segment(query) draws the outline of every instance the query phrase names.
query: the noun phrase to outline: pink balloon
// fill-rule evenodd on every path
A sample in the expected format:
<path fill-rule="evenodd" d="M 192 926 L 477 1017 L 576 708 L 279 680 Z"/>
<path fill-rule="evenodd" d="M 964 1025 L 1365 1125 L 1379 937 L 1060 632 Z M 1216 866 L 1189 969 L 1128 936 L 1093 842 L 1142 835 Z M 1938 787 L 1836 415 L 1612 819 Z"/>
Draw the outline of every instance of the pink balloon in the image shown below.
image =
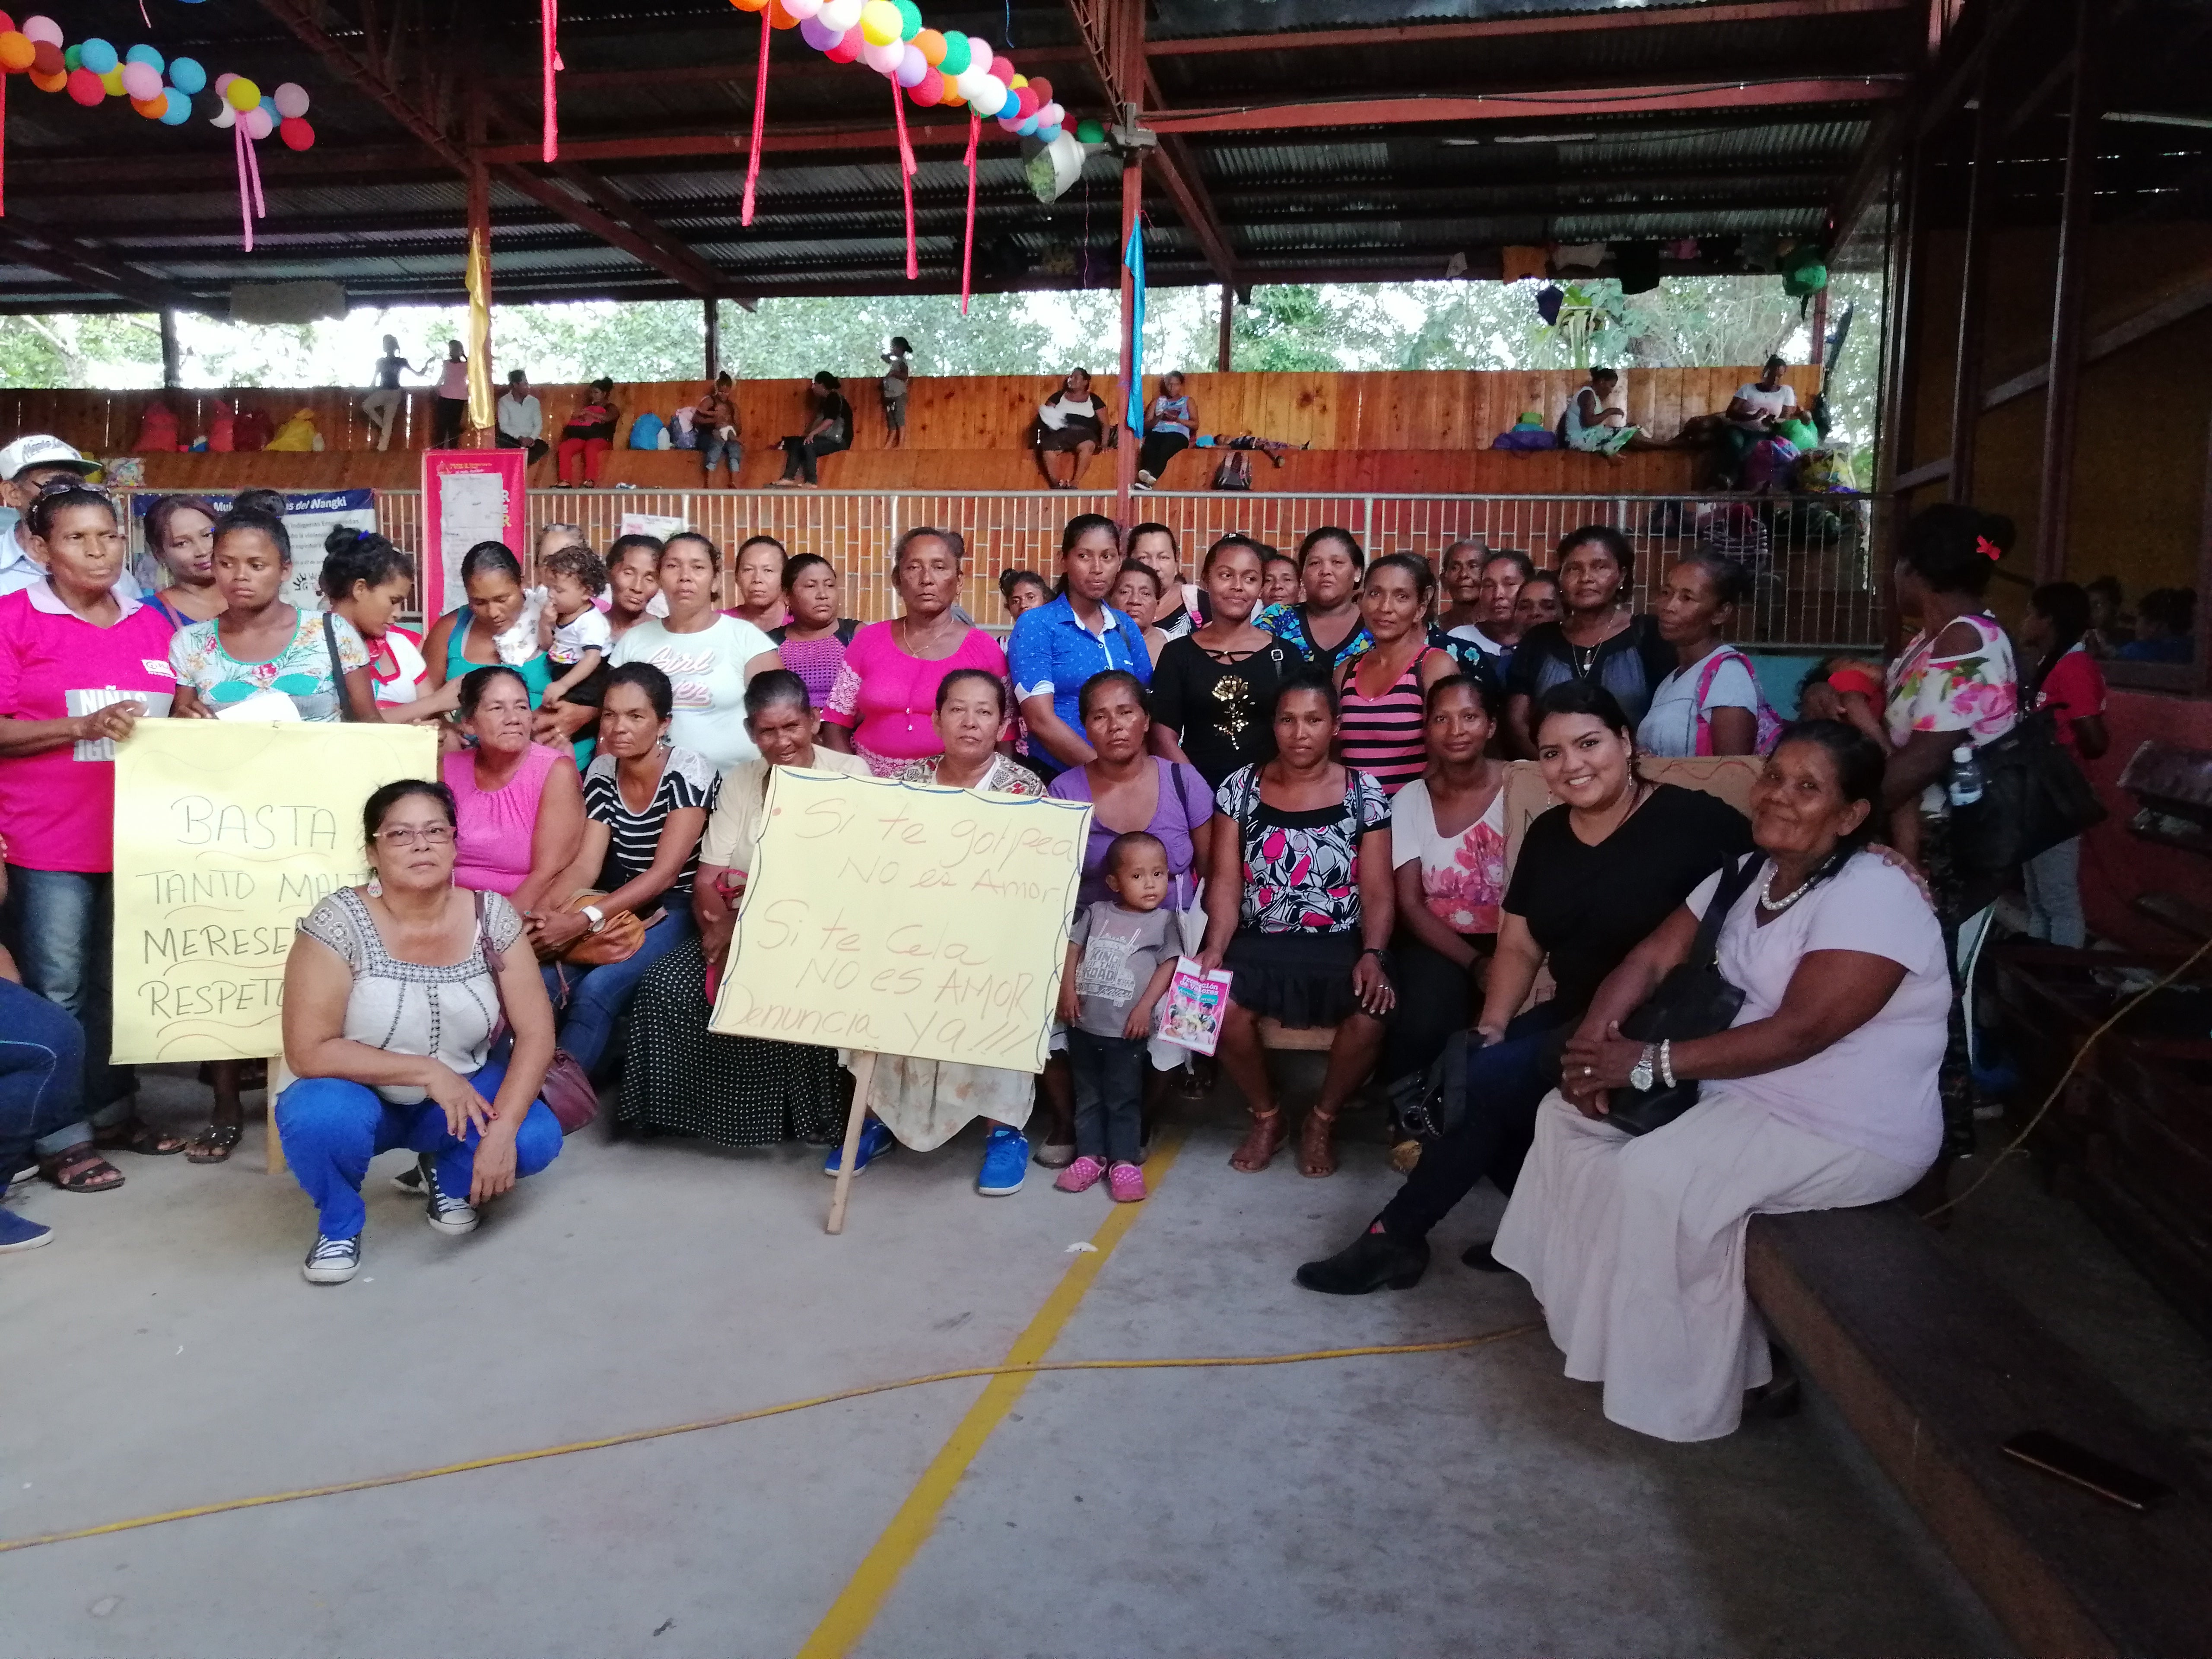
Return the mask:
<path fill-rule="evenodd" d="M 61 48 L 65 43 L 65 35 L 60 26 L 51 18 L 42 15 L 27 18 L 21 26 L 21 32 L 34 43 L 47 43 Z"/>
<path fill-rule="evenodd" d="M 894 73 L 903 60 L 907 49 L 905 43 L 895 40 L 883 45 L 864 44 L 860 56 L 869 67 L 886 75 Z"/>
<path fill-rule="evenodd" d="M 249 137 L 257 140 L 267 137 L 275 128 L 275 123 L 267 109 L 257 105 L 242 117 Z"/>
<path fill-rule="evenodd" d="M 279 116 L 287 119 L 299 118 L 305 116 L 310 106 L 310 97 L 307 91 L 296 83 L 286 82 L 276 86 L 271 96 Z"/>
<path fill-rule="evenodd" d="M 120 77 L 127 94 L 134 100 L 143 101 L 159 97 L 164 87 L 161 73 L 148 64 L 134 61 L 122 64 Z"/>
<path fill-rule="evenodd" d="M 908 42 L 903 48 L 903 55 L 895 72 L 900 86 L 909 88 L 917 86 L 931 70 L 926 58 L 919 48 Z"/>
<path fill-rule="evenodd" d="M 225 72 L 217 76 L 213 83 L 213 89 L 218 98 L 226 98 L 229 85 L 240 77 L 234 72 Z"/>

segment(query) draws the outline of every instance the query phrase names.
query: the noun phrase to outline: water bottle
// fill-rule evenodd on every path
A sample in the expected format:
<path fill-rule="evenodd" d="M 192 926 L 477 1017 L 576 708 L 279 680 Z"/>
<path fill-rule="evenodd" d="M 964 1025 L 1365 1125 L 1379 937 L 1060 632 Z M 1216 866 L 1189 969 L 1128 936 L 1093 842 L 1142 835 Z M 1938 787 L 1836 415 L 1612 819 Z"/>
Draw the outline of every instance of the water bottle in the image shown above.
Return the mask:
<path fill-rule="evenodd" d="M 1962 744 L 1954 750 L 1948 787 L 1950 805 L 1954 809 L 1967 807 L 1978 802 L 1984 794 L 1984 779 L 1977 761 L 1974 746 Z"/>

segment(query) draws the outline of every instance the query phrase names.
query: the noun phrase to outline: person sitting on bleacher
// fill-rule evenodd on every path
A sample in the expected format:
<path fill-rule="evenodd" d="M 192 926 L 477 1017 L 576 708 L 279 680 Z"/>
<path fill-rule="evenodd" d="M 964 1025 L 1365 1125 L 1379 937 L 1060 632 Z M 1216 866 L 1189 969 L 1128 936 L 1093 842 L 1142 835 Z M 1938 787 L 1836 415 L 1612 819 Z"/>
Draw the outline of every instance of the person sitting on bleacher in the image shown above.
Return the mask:
<path fill-rule="evenodd" d="M 1768 1389 L 1773 1358 L 1744 1285 L 1744 1237 L 1749 1216 L 1878 1204 L 1910 1190 L 1936 1159 L 1943 1133 L 1937 1079 L 1952 994 L 1941 928 L 1928 896 L 1899 860 L 1874 846 L 1886 761 L 1879 744 L 1839 722 L 1808 721 L 1785 732 L 1753 793 L 1753 833 L 1760 856 L 1711 876 L 1605 980 L 1563 1053 L 1564 1091 L 1549 1097 L 1492 1249 L 1498 1261 L 1530 1280 L 1571 1378 L 1602 1382 L 1607 1419 L 1659 1438 L 1686 1442 L 1726 1436 L 1738 1425 L 1748 1391 Z M 1746 995 L 1730 1028 L 1712 1036 L 1649 1045 L 1620 1036 L 1620 1024 L 1691 951 L 1701 918 L 1732 874 L 1731 902 L 1717 934 L 1718 971 Z M 1696 1103 L 1674 1121 L 1634 1138 L 1607 1121 L 1619 1091 L 1650 1085 L 1704 1079 Z"/>

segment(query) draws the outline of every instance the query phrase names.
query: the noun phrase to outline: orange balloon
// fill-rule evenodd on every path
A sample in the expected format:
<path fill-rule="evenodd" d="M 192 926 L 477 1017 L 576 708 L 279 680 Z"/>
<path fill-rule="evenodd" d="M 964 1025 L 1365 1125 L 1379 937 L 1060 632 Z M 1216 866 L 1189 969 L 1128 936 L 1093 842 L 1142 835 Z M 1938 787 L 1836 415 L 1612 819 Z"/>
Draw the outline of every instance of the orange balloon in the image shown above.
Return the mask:
<path fill-rule="evenodd" d="M 732 0 L 732 5 L 740 9 L 750 12 L 756 12 L 764 9 L 769 0 Z"/>
<path fill-rule="evenodd" d="M 915 34 L 911 42 L 921 53 L 931 69 L 939 69 L 943 62 L 948 48 L 943 33 L 932 28 L 923 28 Z M 0 37 L 0 52 L 4 52 L 4 39 Z"/>
<path fill-rule="evenodd" d="M 766 9 L 768 19 L 772 27 L 781 30 L 796 29 L 800 20 L 790 14 L 778 0 L 769 0 Z"/>
<path fill-rule="evenodd" d="M 165 114 L 167 106 L 166 97 L 149 100 L 131 100 L 134 111 L 143 117 L 149 118 L 160 118 Z"/>
<path fill-rule="evenodd" d="M 964 104 L 965 100 L 957 87 L 957 77 L 944 75 L 939 71 L 943 87 L 942 95 L 939 101 L 941 106 L 957 107 Z"/>
<path fill-rule="evenodd" d="M 51 75 L 43 75 L 33 71 L 30 77 L 33 85 L 43 92 L 58 93 L 64 89 L 68 82 L 68 72 L 64 70 Z"/>
<path fill-rule="evenodd" d="M 36 55 L 36 45 L 19 31 L 11 30 L 0 33 L 0 70 L 13 73 L 23 72 L 32 67 Z"/>

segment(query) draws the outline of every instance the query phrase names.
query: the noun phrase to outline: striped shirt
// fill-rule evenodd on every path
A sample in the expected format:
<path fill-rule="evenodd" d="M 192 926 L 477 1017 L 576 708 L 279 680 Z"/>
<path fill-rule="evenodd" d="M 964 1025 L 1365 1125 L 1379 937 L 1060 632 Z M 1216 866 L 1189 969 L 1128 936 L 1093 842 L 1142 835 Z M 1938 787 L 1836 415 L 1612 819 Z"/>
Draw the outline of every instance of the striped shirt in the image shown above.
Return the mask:
<path fill-rule="evenodd" d="M 665 750 L 662 772 L 653 797 L 643 812 L 631 811 L 618 787 L 617 757 L 601 751 L 592 761 L 583 779 L 584 805 L 588 819 L 610 826 L 611 840 L 599 878 L 600 890 L 611 892 L 644 873 L 654 861 L 664 825 L 672 811 L 694 807 L 712 810 L 719 781 L 714 768 L 699 755 L 678 746 Z M 700 856 L 696 844 L 690 849 L 681 872 L 663 896 L 681 897 L 690 895 Z"/>
<path fill-rule="evenodd" d="M 1426 767 L 1424 696 L 1419 672 L 1430 649 L 1425 647 L 1403 672 L 1379 697 L 1365 698 L 1358 689 L 1357 669 L 1346 676 L 1341 699 L 1339 751 L 1342 763 L 1369 774 L 1381 785 L 1386 796 L 1394 797 L 1407 783 L 1424 775 Z"/>

